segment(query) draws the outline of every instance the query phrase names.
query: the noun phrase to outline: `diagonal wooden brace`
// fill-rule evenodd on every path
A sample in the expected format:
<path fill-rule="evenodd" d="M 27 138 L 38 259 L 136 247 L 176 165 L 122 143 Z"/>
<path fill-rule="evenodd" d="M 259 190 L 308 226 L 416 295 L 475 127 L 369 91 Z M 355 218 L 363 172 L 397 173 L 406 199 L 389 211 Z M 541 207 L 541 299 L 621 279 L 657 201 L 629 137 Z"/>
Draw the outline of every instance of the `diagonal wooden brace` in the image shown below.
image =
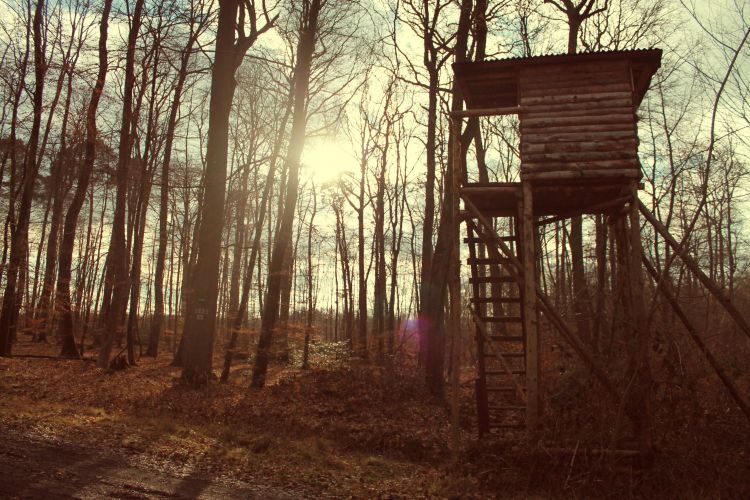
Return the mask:
<path fill-rule="evenodd" d="M 658 288 L 670 304 L 678 317 L 683 324 L 692 340 L 703 354 L 732 397 L 749 420 L 750 418 L 750 408 L 742 398 L 739 391 L 729 376 L 722 370 L 713 354 L 710 352 L 695 328 L 689 320 L 687 316 L 674 294 L 671 285 L 667 282 L 663 282 L 660 286 L 658 285 L 660 277 L 658 272 L 646 257 L 642 255 L 642 261 L 649 274 L 650 274 Z"/>
<path fill-rule="evenodd" d="M 537 284 L 536 291 L 538 305 L 545 315 L 555 326 L 568 343 L 581 358 L 584 363 L 599 381 L 608 393 L 615 401 L 619 401 L 621 397 L 608 375 L 596 362 L 577 335 L 566 324 L 542 289 Z M 513 278 L 519 280 L 523 278 L 523 273 L 521 263 L 506 244 L 499 237 L 489 222 L 469 199 L 462 197 L 466 208 L 479 222 L 481 231 L 477 231 L 486 241 L 494 244 L 487 247 L 490 254 L 494 253 L 493 257 L 505 257 L 501 264 Z"/>
<path fill-rule="evenodd" d="M 680 256 L 682 260 L 688 268 L 714 297 L 733 319 L 742 331 L 750 338 L 750 327 L 744 317 L 736 308 L 732 302 L 730 297 L 709 277 L 702 271 L 697 263 L 688 253 L 683 246 L 672 237 L 668 230 L 640 200 L 639 202 L 639 209 L 641 213 L 651 224 L 670 246 L 676 254 Z M 660 280 L 657 280 L 657 287 L 661 287 Z"/>

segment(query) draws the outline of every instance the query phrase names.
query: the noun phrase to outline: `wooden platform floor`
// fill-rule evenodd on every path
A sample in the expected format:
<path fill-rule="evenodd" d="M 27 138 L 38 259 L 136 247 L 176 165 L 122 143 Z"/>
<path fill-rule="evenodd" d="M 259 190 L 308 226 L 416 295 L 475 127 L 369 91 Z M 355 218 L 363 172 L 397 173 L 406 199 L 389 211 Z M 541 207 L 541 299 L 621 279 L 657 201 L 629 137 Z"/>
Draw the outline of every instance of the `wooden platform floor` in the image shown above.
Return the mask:
<path fill-rule="evenodd" d="M 628 185 L 621 183 L 603 184 L 599 182 L 588 184 L 579 182 L 574 185 L 557 184 L 532 183 L 532 190 L 535 216 L 570 216 L 581 214 L 607 213 L 624 204 L 629 192 Z M 494 217 L 507 217 L 517 215 L 517 205 L 521 198 L 521 182 L 513 183 L 469 183 L 461 187 L 461 195 L 471 201 L 483 215 Z"/>

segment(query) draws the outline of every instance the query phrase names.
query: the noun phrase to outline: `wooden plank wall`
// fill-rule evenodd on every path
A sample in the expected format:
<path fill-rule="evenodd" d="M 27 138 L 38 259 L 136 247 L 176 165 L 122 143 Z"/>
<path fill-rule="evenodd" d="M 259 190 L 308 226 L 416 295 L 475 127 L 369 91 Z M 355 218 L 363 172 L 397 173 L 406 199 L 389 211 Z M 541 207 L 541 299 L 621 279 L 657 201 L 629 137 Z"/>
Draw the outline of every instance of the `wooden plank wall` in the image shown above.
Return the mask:
<path fill-rule="evenodd" d="M 610 181 L 621 178 L 623 182 L 642 176 L 637 155 L 636 115 L 633 105 L 633 87 L 628 61 L 529 66 L 521 69 L 519 74 L 520 102 L 523 111 L 520 118 L 521 132 L 521 180 L 551 180 L 600 179 Z"/>

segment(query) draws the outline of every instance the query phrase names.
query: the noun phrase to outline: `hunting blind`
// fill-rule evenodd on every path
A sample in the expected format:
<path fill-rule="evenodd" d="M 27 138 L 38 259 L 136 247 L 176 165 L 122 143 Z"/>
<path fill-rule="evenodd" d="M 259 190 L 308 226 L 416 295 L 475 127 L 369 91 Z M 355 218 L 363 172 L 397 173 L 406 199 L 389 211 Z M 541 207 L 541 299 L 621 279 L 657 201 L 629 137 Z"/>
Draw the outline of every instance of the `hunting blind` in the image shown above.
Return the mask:
<path fill-rule="evenodd" d="M 643 292 L 643 265 L 657 282 L 659 278 L 641 248 L 640 213 L 717 299 L 745 334 L 750 336 L 748 324 L 719 287 L 709 279 L 637 197 L 642 173 L 638 155 L 637 110 L 661 61 L 662 50 L 648 49 L 518 58 L 453 64 L 454 75 L 466 109 L 451 113 L 453 137 L 461 137 L 462 120 L 485 116 L 518 115 L 520 165 L 519 182 L 488 182 L 487 175 L 467 168 L 465 151 L 471 140 L 452 141 L 452 157 L 453 213 L 454 255 L 457 263 L 460 243 L 459 221 L 465 225 L 470 271 L 470 314 L 474 321 L 478 370 L 476 388 L 479 436 L 513 427 L 537 433 L 542 412 L 540 366 L 540 313 L 568 344 L 615 401 L 625 401 L 625 410 L 633 421 L 640 452 L 651 453 L 647 394 L 650 381 L 647 362 L 649 339 Z M 544 225 L 584 214 L 603 215 L 614 236 L 614 251 L 607 257 L 625 329 L 625 353 L 631 370 L 628 387 L 617 387 L 590 350 L 590 344 L 567 322 L 576 323 L 576 318 L 563 318 L 539 285 L 540 230 Z M 452 300 L 451 327 L 460 331 L 460 284 L 457 264 L 449 283 Z M 660 286 L 697 344 L 701 342 L 667 286 Z M 742 410 L 750 417 L 749 409 L 719 366 L 711 364 Z"/>

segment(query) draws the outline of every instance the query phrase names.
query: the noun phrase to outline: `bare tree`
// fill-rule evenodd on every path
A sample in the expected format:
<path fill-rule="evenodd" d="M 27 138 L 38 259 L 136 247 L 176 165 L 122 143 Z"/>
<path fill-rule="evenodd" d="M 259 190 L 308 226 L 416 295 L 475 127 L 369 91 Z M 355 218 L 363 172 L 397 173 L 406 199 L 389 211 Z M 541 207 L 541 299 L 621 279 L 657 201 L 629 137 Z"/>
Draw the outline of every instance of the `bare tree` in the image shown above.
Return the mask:
<path fill-rule="evenodd" d="M 429 390 L 436 395 L 442 395 L 444 386 L 445 336 L 445 328 L 444 319 L 449 273 L 443 272 L 436 272 L 429 275 L 426 283 L 422 283 L 422 312 L 428 320 L 426 328 L 427 347 L 426 352 L 426 377 Z M 451 264 L 453 241 L 455 226 L 459 221 L 453 217 L 453 194 L 459 187 L 453 184 L 453 175 L 446 178 L 437 242 L 433 264 L 435 269 L 448 269 Z M 471 15 L 471 0 L 462 0 L 458 25 L 456 32 L 454 53 L 456 62 L 466 61 Z M 454 82 L 451 105 L 451 111 L 461 110 L 463 104 L 463 99 L 457 86 Z M 455 136 L 451 132 L 448 142 L 461 140 L 460 136 Z M 449 148 L 448 165 L 452 165 L 452 152 L 454 148 Z"/>
<path fill-rule="evenodd" d="M 100 24 L 98 48 L 98 68 L 97 77 L 93 87 L 86 114 L 86 134 L 83 163 L 80 167 L 73 197 L 66 213 L 59 253 L 59 266 L 56 291 L 56 308 L 59 312 L 60 322 L 60 334 L 63 340 L 62 356 L 78 355 L 78 350 L 75 344 L 73 311 L 71 305 L 70 285 L 72 261 L 76 231 L 79 216 L 88 188 L 96 157 L 97 139 L 96 115 L 103 90 L 108 69 L 108 55 L 107 46 L 109 17 L 113 0 L 105 0 L 103 7 Z"/>
<path fill-rule="evenodd" d="M 21 186 L 21 197 L 15 227 L 12 233 L 10 256 L 6 279 L 6 284 L 0 315 L 0 355 L 7 356 L 11 354 L 12 342 L 15 336 L 23 292 L 22 278 L 26 275 L 21 268 L 28 255 L 28 243 L 29 221 L 31 213 L 32 198 L 39 169 L 39 161 L 37 154 L 43 109 L 44 85 L 48 67 L 45 52 L 45 41 L 42 36 L 46 2 L 39 0 L 36 5 L 33 20 L 33 39 L 35 78 L 33 97 L 33 117 L 29 139 L 26 149 L 23 166 Z"/>
<path fill-rule="evenodd" d="M 589 314 L 591 300 L 586 282 L 584 261 L 583 242 L 583 218 L 579 214 L 571 218 L 569 241 L 570 245 L 572 269 L 573 302 L 579 335 L 586 340 L 592 341 L 591 326 L 589 320 L 592 314 Z M 578 36 L 582 25 L 586 20 L 606 11 L 610 0 L 604 0 L 600 7 L 600 0 L 581 0 L 577 3 L 573 0 L 545 0 L 545 3 L 549 3 L 566 15 L 568 27 L 568 36 L 567 53 L 572 54 L 577 52 Z"/>
<path fill-rule="evenodd" d="M 316 188 L 315 183 L 313 178 L 310 189 L 311 200 L 310 217 L 308 225 L 307 240 L 307 273 L 306 277 L 307 297 L 307 305 L 302 368 L 305 369 L 309 368 L 309 347 L 313 330 L 313 325 L 315 314 L 315 285 L 313 269 L 313 244 L 314 220 L 318 210 Z"/>
<path fill-rule="evenodd" d="M 50 183 L 52 203 L 50 229 L 47 241 L 45 257 L 45 266 L 39 301 L 37 305 L 36 317 L 40 320 L 36 334 L 38 340 L 45 340 L 52 327 L 52 311 L 51 307 L 57 269 L 58 248 L 61 228 L 63 221 L 65 196 L 70 187 L 71 172 L 66 171 L 65 165 L 73 161 L 81 145 L 77 140 L 72 145 L 68 143 L 69 126 L 71 115 L 71 106 L 73 98 L 73 84 L 76 66 L 88 33 L 90 21 L 86 20 L 88 12 L 88 4 L 76 2 L 70 21 L 71 34 L 63 55 L 62 66 L 58 77 L 55 104 L 63 83 L 67 80 L 65 101 L 63 111 L 58 150 L 50 166 Z M 48 118 L 48 132 L 52 121 L 54 107 L 53 105 Z M 61 51 L 63 43 L 60 39 Z"/>
<path fill-rule="evenodd" d="M 544 3 L 549 3 L 565 15 L 568 23 L 568 29 L 567 52 L 570 54 L 576 53 L 577 49 L 578 39 L 579 32 L 584 21 L 590 18 L 606 11 L 609 4 L 609 0 L 590 0 L 580 0 L 577 2 L 574 0 L 544 0 Z"/>
<path fill-rule="evenodd" d="M 167 243 L 167 232 L 170 185 L 170 168 L 172 152 L 179 112 L 185 84 L 189 75 L 189 64 L 199 38 L 208 25 L 212 17 L 210 8 L 204 12 L 203 2 L 191 2 L 190 11 L 186 13 L 188 17 L 189 30 L 185 44 L 179 55 L 179 65 L 177 72 L 172 101 L 165 134 L 164 151 L 160 176 L 160 185 L 159 236 L 159 246 L 157 251 L 154 290 L 155 298 L 155 308 L 151 326 L 147 355 L 157 357 L 159 343 L 164 327 L 164 277 Z"/>
<path fill-rule="evenodd" d="M 231 336 L 227 345 L 221 377 L 221 381 L 228 381 L 232 358 L 238 339 L 238 333 L 246 317 L 254 271 L 261 248 L 261 240 L 271 196 L 280 151 L 284 140 L 287 123 L 291 114 L 292 94 L 287 97 L 285 113 L 279 122 L 278 131 L 275 138 L 271 155 L 269 169 L 267 173 L 259 203 L 254 235 L 252 240 L 250 253 L 243 282 L 242 290 L 237 309 L 230 325 Z"/>
<path fill-rule="evenodd" d="M 294 99 L 290 140 L 285 162 L 287 177 L 284 207 L 270 261 L 260 333 L 251 383 L 253 387 L 260 388 L 264 386 L 267 371 L 269 351 L 275 326 L 278 319 L 284 262 L 291 238 L 294 215 L 298 196 L 299 174 L 299 165 L 305 141 L 305 131 L 307 118 L 306 107 L 312 60 L 317 38 L 319 17 L 325 0 L 304 0 L 300 13 L 299 36 L 294 74 Z"/>
<path fill-rule="evenodd" d="M 425 149 L 426 167 L 424 214 L 422 229 L 420 288 L 420 312 L 424 313 L 426 305 L 424 301 L 428 293 L 427 287 L 431 286 L 433 251 L 433 240 L 435 220 L 436 160 L 438 136 L 438 93 L 440 85 L 440 71 L 451 55 L 449 48 L 455 36 L 455 32 L 445 36 L 440 32 L 441 22 L 445 12 L 453 2 L 446 0 L 431 1 L 427 0 L 404 0 L 402 8 L 395 13 L 423 43 L 422 61 L 427 73 L 427 83 L 415 81 L 421 73 L 408 57 L 404 57 L 413 76 L 407 80 L 426 90 L 428 99 Z M 394 32 L 394 45 L 399 54 L 406 56 L 395 42 Z M 428 346 L 422 346 L 422 350 L 426 353 Z"/>
<path fill-rule="evenodd" d="M 201 210 L 201 223 L 198 238 L 198 257 L 187 295 L 187 313 L 185 323 L 182 380 L 189 384 L 200 385 L 207 383 L 211 376 L 212 358 L 216 319 L 221 241 L 226 183 L 229 119 L 236 83 L 234 75 L 248 49 L 253 45 L 260 36 L 271 28 L 275 21 L 264 7 L 260 13 L 254 2 L 247 0 L 225 0 L 219 3 L 215 58 L 212 70 L 208 139 L 206 154 L 205 190 Z M 263 17 L 263 24 L 258 25 L 259 15 Z"/>
<path fill-rule="evenodd" d="M 133 104 L 133 92 L 135 85 L 135 66 L 136 46 L 142 21 L 145 0 L 136 0 L 131 20 L 127 43 L 123 95 L 123 103 L 119 135 L 118 159 L 116 171 L 116 187 L 114 217 L 108 255 L 108 266 L 111 272 L 112 286 L 111 296 L 105 296 L 102 313 L 104 318 L 104 336 L 99 353 L 97 363 L 100 368 L 109 368 L 111 349 L 125 313 L 130 285 L 128 259 L 125 236 L 126 209 L 128 182 L 128 171 L 134 139 L 133 128 L 134 113 Z"/>

